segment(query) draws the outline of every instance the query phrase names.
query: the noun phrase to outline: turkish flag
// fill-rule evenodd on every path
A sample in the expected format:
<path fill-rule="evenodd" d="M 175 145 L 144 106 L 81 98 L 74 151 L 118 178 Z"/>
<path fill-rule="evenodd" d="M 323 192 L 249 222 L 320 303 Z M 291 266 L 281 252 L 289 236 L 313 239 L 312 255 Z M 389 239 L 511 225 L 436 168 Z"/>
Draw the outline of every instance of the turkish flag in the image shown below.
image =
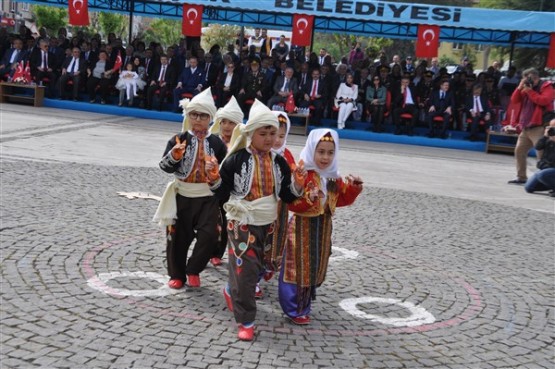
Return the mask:
<path fill-rule="evenodd" d="M 88 0 L 68 0 L 69 14 L 69 24 L 77 26 L 87 26 L 91 23 L 89 22 L 88 5 Z"/>
<path fill-rule="evenodd" d="M 293 45 L 300 46 L 310 46 L 311 42 L 313 25 L 314 21 L 314 16 L 310 15 L 298 14 L 294 14 L 292 24 L 293 26 L 291 42 Z"/>
<path fill-rule="evenodd" d="M 114 63 L 113 71 L 114 70 L 119 72 L 122 66 L 123 62 L 121 55 L 121 51 L 119 49 L 118 52 L 115 62 Z"/>
<path fill-rule="evenodd" d="M 418 25 L 418 37 L 416 43 L 416 49 L 415 56 L 419 58 L 428 58 L 437 57 L 438 55 L 440 28 L 439 26 L 425 25 Z"/>
<path fill-rule="evenodd" d="M 17 67 L 12 77 L 12 80 L 15 82 L 22 82 L 22 80 L 25 76 L 24 71 L 24 61 L 20 61 L 22 62 L 17 63 Z"/>
<path fill-rule="evenodd" d="M 182 33 L 185 36 L 197 37 L 201 36 L 202 30 L 202 21 L 203 5 L 199 5 L 183 4 L 183 8 Z"/>
<path fill-rule="evenodd" d="M 27 60 L 24 72 L 24 76 L 28 83 L 32 80 L 30 65 L 30 62 L 28 61 Z"/>
<path fill-rule="evenodd" d="M 546 64 L 546 67 L 551 69 L 555 69 L 555 33 L 551 33 L 550 40 L 550 45 L 548 51 L 548 56 Z"/>

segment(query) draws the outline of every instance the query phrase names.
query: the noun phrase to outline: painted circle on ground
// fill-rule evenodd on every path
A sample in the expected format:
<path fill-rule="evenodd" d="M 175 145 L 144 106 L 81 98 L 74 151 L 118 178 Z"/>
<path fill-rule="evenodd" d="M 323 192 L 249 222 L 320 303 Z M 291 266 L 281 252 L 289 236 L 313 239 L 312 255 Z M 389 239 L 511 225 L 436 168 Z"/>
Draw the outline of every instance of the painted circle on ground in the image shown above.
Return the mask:
<path fill-rule="evenodd" d="M 92 288 L 110 295 L 121 296 L 145 297 L 154 296 L 164 296 L 179 293 L 179 290 L 171 289 L 166 285 L 167 277 L 157 273 L 140 271 L 134 272 L 124 271 L 122 272 L 116 272 L 100 273 L 87 280 L 88 286 Z M 111 280 L 116 278 L 126 278 L 130 280 L 139 278 L 146 279 L 150 279 L 160 283 L 162 287 L 155 289 L 148 289 L 134 290 L 110 287 L 107 283 Z"/>
<path fill-rule="evenodd" d="M 434 323 L 436 320 L 434 316 L 422 307 L 409 302 L 391 298 L 385 298 L 368 296 L 366 297 L 352 298 L 343 300 L 339 303 L 340 307 L 350 314 L 358 318 L 365 319 L 380 323 L 397 327 L 414 327 Z M 360 310 L 357 306 L 359 304 L 363 304 L 366 303 L 396 305 L 408 310 L 411 315 L 407 317 L 387 317 L 374 314 L 370 314 Z"/>

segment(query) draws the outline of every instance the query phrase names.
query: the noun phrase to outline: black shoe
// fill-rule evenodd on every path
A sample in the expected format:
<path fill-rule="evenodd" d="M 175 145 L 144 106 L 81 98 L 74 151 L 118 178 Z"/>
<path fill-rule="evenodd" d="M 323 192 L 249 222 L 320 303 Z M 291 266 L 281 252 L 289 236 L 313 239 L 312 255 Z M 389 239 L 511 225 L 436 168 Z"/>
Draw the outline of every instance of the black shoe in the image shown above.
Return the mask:
<path fill-rule="evenodd" d="M 526 183 L 526 180 L 522 180 L 517 178 L 517 179 L 512 180 L 508 181 L 508 184 L 513 184 L 522 185 Z"/>
<path fill-rule="evenodd" d="M 548 195 L 551 197 L 555 197 L 555 190 L 552 190 L 548 192 Z"/>

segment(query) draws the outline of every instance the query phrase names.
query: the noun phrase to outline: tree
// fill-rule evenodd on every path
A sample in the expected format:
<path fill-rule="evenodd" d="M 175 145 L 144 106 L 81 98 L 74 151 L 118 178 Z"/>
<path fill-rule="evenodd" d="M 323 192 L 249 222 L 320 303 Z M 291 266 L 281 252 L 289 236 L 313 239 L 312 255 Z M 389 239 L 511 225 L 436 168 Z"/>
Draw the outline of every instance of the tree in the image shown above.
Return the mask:
<path fill-rule="evenodd" d="M 153 41 L 161 44 L 165 48 L 171 45 L 178 44 L 181 37 L 182 37 L 182 32 L 181 21 L 162 19 L 156 19 L 150 24 L 150 28 L 145 31 L 144 36 L 144 40 L 146 44 L 148 44 Z"/>
<path fill-rule="evenodd" d="M 38 27 L 44 27 L 47 31 L 49 35 L 57 35 L 58 29 L 62 27 L 65 27 L 67 23 L 66 19 L 68 15 L 66 9 L 62 9 L 57 7 L 45 6 L 34 6 L 33 9 L 34 11 L 35 21 Z"/>
<path fill-rule="evenodd" d="M 216 44 L 221 46 L 222 50 L 226 50 L 226 47 L 229 43 L 234 44 L 237 35 L 240 31 L 240 26 L 228 25 L 213 24 L 207 28 L 203 31 L 202 42 L 202 46 L 204 50 L 209 50 L 212 46 Z"/>
<path fill-rule="evenodd" d="M 101 12 L 98 15 L 98 23 L 104 35 L 108 35 L 110 33 L 114 33 L 118 37 L 122 37 L 126 32 L 128 24 L 128 17 L 126 16 L 115 13 Z"/>

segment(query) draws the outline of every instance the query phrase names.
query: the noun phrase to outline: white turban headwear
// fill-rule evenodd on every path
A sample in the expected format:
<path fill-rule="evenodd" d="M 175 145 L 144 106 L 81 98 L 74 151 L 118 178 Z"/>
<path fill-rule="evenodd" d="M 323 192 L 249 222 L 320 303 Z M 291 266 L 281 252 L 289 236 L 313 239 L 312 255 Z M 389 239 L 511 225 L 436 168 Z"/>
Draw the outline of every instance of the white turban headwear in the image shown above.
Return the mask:
<path fill-rule="evenodd" d="M 217 111 L 211 91 L 211 88 L 209 87 L 195 96 L 191 100 L 187 99 L 181 100 L 179 105 L 183 108 L 183 114 L 184 118 L 183 121 L 182 132 L 186 132 L 191 129 L 191 125 L 189 120 L 188 113 L 195 111 L 196 112 L 210 114 L 210 121 L 214 118 Z"/>

